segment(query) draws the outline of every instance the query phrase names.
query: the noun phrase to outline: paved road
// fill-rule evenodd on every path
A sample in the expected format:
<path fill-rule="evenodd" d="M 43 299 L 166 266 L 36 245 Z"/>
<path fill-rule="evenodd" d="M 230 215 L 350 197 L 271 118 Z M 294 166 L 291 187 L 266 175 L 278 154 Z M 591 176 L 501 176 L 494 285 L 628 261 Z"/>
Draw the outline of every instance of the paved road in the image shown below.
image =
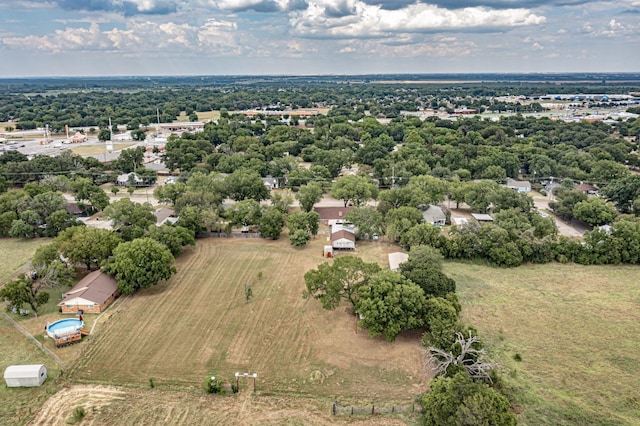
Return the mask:
<path fill-rule="evenodd" d="M 551 198 L 540 196 L 533 196 L 535 207 L 541 212 L 548 214 L 555 220 L 559 233 L 566 236 L 573 237 L 582 237 L 585 231 L 591 230 L 590 228 L 580 223 L 568 223 L 563 221 L 553 214 L 549 208 L 548 203 L 553 200 Z"/>

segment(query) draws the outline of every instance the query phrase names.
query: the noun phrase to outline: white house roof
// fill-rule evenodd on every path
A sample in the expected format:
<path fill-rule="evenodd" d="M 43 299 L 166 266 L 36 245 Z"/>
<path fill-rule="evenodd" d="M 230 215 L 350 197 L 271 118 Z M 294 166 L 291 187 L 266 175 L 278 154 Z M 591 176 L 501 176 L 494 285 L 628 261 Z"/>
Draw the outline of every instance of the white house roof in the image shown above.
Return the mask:
<path fill-rule="evenodd" d="M 408 254 L 403 252 L 394 252 L 388 254 L 388 258 L 389 266 L 392 271 L 398 271 L 399 269 L 400 264 L 405 262 L 408 261 Z"/>
<path fill-rule="evenodd" d="M 456 225 L 462 225 L 466 223 L 468 223 L 468 218 L 462 217 L 451 217 L 452 222 Z"/>
<path fill-rule="evenodd" d="M 30 377 L 39 377 L 41 368 L 45 366 L 42 364 L 33 364 L 29 365 L 11 365 L 6 368 L 4 372 L 4 379 L 14 379 Z"/>

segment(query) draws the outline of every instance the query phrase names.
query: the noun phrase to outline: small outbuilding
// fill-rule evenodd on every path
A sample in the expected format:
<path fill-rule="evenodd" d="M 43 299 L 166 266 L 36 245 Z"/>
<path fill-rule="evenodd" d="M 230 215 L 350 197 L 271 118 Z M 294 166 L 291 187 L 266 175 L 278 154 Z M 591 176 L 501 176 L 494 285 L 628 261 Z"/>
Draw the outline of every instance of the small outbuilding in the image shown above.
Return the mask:
<path fill-rule="evenodd" d="M 393 252 L 388 254 L 388 258 L 389 266 L 390 270 L 397 272 L 400 270 L 400 264 L 407 262 L 409 257 L 407 253 L 399 252 Z"/>
<path fill-rule="evenodd" d="M 12 365 L 7 367 L 4 372 L 4 377 L 7 387 L 37 387 L 43 384 L 47 377 L 47 370 L 45 365 L 41 364 L 34 364 L 32 365 Z"/>

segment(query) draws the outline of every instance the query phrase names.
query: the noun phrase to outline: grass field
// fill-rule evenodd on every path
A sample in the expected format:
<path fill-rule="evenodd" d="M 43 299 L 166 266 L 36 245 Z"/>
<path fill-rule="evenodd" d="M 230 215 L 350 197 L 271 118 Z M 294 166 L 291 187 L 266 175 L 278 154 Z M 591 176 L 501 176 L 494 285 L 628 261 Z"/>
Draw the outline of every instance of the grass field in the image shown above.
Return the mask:
<path fill-rule="evenodd" d="M 640 336 L 640 266 L 603 266 L 593 267 L 553 264 L 504 269 L 457 263 L 446 263 L 445 272 L 457 281 L 464 319 L 478 328 L 480 335 L 490 350 L 492 358 L 500 363 L 503 379 L 510 391 L 510 397 L 522 412 L 518 421 L 524 425 L 640 425 L 640 389 L 637 378 L 640 372 L 640 352 L 637 347 Z M 514 358 L 517 354 L 523 359 L 518 363 Z"/>
<path fill-rule="evenodd" d="M 318 237 L 309 247 L 299 250 L 291 247 L 287 240 L 276 241 L 233 239 L 204 239 L 181 256 L 177 261 L 178 274 L 168 282 L 140 292 L 113 311 L 73 370 L 73 379 L 82 382 L 146 386 L 152 377 L 157 387 L 168 389 L 201 389 L 204 380 L 210 373 L 232 382 L 235 372 L 258 373 L 257 388 L 259 393 L 329 398 L 336 396 L 343 401 L 391 401 L 411 404 L 413 398 L 425 390 L 429 378 L 424 365 L 419 333 L 403 335 L 393 344 L 378 338 L 371 340 L 364 331 L 356 332 L 355 319 L 344 303 L 334 312 L 322 310 L 319 301 L 302 299 L 304 285 L 303 274 L 322 261 L 323 238 Z M 393 246 L 381 243 L 361 246 L 357 251 L 366 258 L 386 263 L 386 254 Z M 253 295 L 249 302 L 245 302 L 245 285 L 253 283 Z M 240 387 L 252 385 L 251 381 L 240 381 Z"/>
<path fill-rule="evenodd" d="M 27 271 L 32 256 L 37 248 L 49 242 L 51 240 L 42 238 L 29 240 L 24 240 L 4 238 L 0 238 L 0 257 L 2 260 L 2 265 L 0 268 L 0 285 L 13 278 L 19 273 Z"/>
<path fill-rule="evenodd" d="M 47 366 L 50 377 L 57 377 L 60 371 L 59 367 L 28 339 L 14 328 L 4 316 L 0 315 L 0 372 L 4 372 L 6 367 L 13 364 L 43 363 Z M 46 398 L 57 390 L 57 386 L 52 379 L 46 382 L 44 386 L 36 389 L 9 389 L 3 383 L 0 388 L 0 424 L 22 424 L 43 403 Z M 12 239 L 0 239 L 0 255 L 3 260 L 0 270 L 0 284 L 3 284 L 20 273 L 27 271 L 30 259 L 37 248 L 50 240 L 40 239 L 23 241 Z M 4 303 L 0 303 L 0 309 L 4 309 Z"/>
<path fill-rule="evenodd" d="M 83 156 L 104 154 L 106 149 L 105 145 L 75 145 L 71 148 L 70 148 L 73 153 Z M 127 143 L 122 142 L 118 143 L 114 143 L 114 151 L 120 151 L 128 148 L 135 145 L 135 142 Z"/>
<path fill-rule="evenodd" d="M 3 372 L 7 366 L 15 364 L 45 364 L 47 368 L 49 377 L 41 387 L 35 388 L 7 388 L 3 382 L 0 386 L 0 425 L 12 425 L 23 424 L 39 407 L 47 398 L 58 390 L 59 386 L 56 380 L 60 374 L 61 368 L 40 349 L 11 325 L 4 317 L 0 315 L 0 371 Z"/>

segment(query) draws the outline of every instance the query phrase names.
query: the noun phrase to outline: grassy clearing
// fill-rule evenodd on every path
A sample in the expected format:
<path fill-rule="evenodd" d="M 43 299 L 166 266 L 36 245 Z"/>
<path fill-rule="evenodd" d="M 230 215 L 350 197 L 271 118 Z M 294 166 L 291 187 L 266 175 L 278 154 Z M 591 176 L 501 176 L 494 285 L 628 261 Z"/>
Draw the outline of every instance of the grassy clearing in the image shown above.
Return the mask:
<path fill-rule="evenodd" d="M 13 278 L 19 273 L 27 272 L 31 258 L 37 248 L 51 241 L 43 238 L 28 240 L 2 238 L 0 241 L 0 258 L 3 260 L 0 269 L 0 285 Z"/>
<path fill-rule="evenodd" d="M 617 425 L 640 424 L 640 389 L 637 383 L 640 361 L 638 346 L 640 315 L 640 266 L 603 266 L 593 267 L 553 264 L 504 269 L 457 263 L 446 263 L 445 272 L 457 281 L 465 320 L 476 326 L 491 352 L 491 357 L 500 363 L 503 377 L 513 402 L 521 408 L 520 424 L 527 425 Z M 523 361 L 514 361 L 517 353 Z"/>
<path fill-rule="evenodd" d="M 73 153 L 83 156 L 104 154 L 106 149 L 106 145 L 75 145 L 71 148 L 70 148 Z M 114 151 L 120 151 L 135 146 L 136 142 L 127 143 L 125 142 L 118 143 L 114 143 Z"/>
<path fill-rule="evenodd" d="M 329 398 L 337 395 L 343 402 L 396 401 L 410 404 L 413 398 L 425 389 L 428 381 L 418 334 L 403 335 L 394 343 L 369 338 L 364 331 L 356 332 L 355 318 L 344 303 L 335 312 L 323 311 L 318 301 L 302 299 L 304 286 L 303 273 L 321 263 L 324 238 L 318 237 L 306 248 L 299 250 L 291 247 L 288 241 L 205 239 L 183 254 L 177 261 L 178 274 L 170 281 L 141 292 L 113 309 L 72 372 L 73 379 L 82 382 L 128 385 L 148 387 L 149 378 L 154 378 L 156 387 L 162 389 L 194 389 L 201 393 L 203 381 L 210 373 L 232 382 L 235 372 L 258 372 L 258 393 Z M 356 254 L 386 263 L 386 252 L 394 248 L 383 243 L 361 244 Z M 248 303 L 245 299 L 245 287 L 253 284 L 253 296 Z M 240 381 L 241 388 L 249 386 L 253 382 Z"/>
<path fill-rule="evenodd" d="M 49 378 L 41 387 L 33 388 L 7 388 L 3 382 L 0 387 L 0 424 L 13 425 L 23 424 L 31 417 L 47 398 L 59 389 L 58 379 L 61 370 L 58 365 L 33 343 L 23 335 L 18 332 L 4 317 L 0 315 L 0 372 L 4 372 L 7 366 L 15 364 L 46 364 Z"/>

